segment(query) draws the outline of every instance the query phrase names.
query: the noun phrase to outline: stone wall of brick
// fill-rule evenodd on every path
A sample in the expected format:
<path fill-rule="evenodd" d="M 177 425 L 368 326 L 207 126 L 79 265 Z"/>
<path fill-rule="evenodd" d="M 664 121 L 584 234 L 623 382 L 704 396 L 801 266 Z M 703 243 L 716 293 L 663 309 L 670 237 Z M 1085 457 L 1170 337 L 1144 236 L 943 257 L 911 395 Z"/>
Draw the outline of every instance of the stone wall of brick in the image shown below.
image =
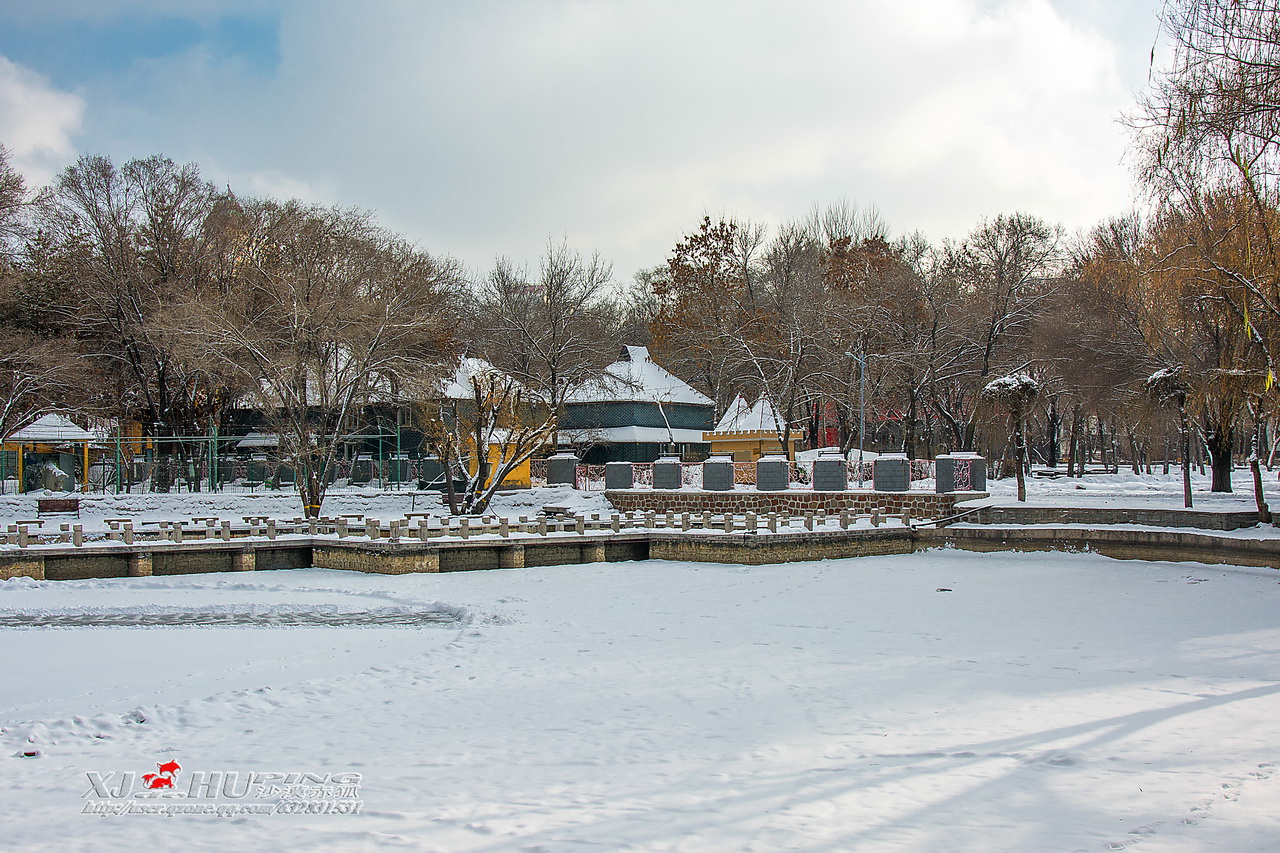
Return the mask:
<path fill-rule="evenodd" d="M 2 552 L 0 556 L 0 580 L 6 580 L 16 577 L 28 577 L 39 580 L 45 579 L 44 560 L 41 556 L 18 552 Z"/>
<path fill-rule="evenodd" d="M 113 555 L 73 556 L 47 556 L 44 560 L 45 580 L 73 580 L 97 578 L 115 578 L 128 576 L 128 556 L 123 554 Z"/>
<path fill-rule="evenodd" d="M 303 568 L 312 567 L 312 549 L 308 547 L 302 548 L 291 547 L 289 548 L 262 548 L 256 549 L 256 567 L 257 571 Z"/>
<path fill-rule="evenodd" d="M 846 510 L 860 514 L 879 509 L 895 516 L 908 509 L 914 518 L 939 518 L 952 514 L 957 501 L 986 497 L 985 493 L 955 493 L 938 495 L 930 492 L 871 492 L 867 491 L 819 492 L 804 490 L 791 490 L 783 492 L 766 492 L 743 490 L 712 492 L 680 489 L 676 490 L 622 490 L 606 491 L 606 497 L 613 506 L 623 512 L 646 511 L 663 512 L 758 513 L 779 512 L 797 515 L 821 510 L 831 514 Z"/>
<path fill-rule="evenodd" d="M 1143 531 L 1118 529 L 1066 529 L 1047 527 L 1022 529 L 946 528 L 939 530 L 921 529 L 916 532 L 918 546 L 922 548 L 946 545 L 973 551 L 1042 551 L 1093 552 L 1119 559 L 1165 560 L 1280 568 L 1280 539 L 1244 539 L 1214 535 L 1209 533 Z"/>
<path fill-rule="evenodd" d="M 440 571 L 439 552 L 433 548 L 372 548 L 349 545 L 317 545 L 312 548 L 312 562 L 315 567 L 385 574 L 432 573 Z"/>
<path fill-rule="evenodd" d="M 152 574 L 157 576 L 223 572 L 234 571 L 232 552 L 228 550 L 174 549 L 155 549 L 152 556 Z"/>
<path fill-rule="evenodd" d="M 1232 530 L 1255 526 L 1259 521 L 1257 511 L 1215 512 L 1187 509 L 1138 509 L 1069 507 L 1001 506 L 985 508 L 974 516 L 964 520 L 992 524 L 1096 524 L 1101 525 L 1124 524 L 1139 524 L 1164 527 L 1190 527 L 1215 530 Z"/>
<path fill-rule="evenodd" d="M 853 531 L 838 533 L 763 535 L 738 534 L 710 535 L 653 534 L 650 543 L 650 558 L 655 559 L 759 565 L 786 562 L 911 553 L 914 549 L 912 533 L 907 528 L 890 531 Z"/>
<path fill-rule="evenodd" d="M 548 543 L 525 543 L 525 567 L 581 564 L 582 561 L 582 546 L 578 542 Z"/>
<path fill-rule="evenodd" d="M 465 547 L 440 549 L 439 570 L 443 572 L 452 572 L 496 569 L 500 567 L 502 548 L 473 544 Z"/>

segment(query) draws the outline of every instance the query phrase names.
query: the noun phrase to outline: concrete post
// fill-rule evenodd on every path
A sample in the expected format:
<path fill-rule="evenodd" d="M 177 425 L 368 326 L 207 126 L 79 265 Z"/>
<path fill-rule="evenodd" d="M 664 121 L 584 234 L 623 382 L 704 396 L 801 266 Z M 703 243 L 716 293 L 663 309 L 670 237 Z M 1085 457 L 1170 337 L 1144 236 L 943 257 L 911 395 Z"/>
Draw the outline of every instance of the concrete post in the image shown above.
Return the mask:
<path fill-rule="evenodd" d="M 144 577 L 151 576 L 153 572 L 153 560 L 151 552 L 136 552 L 128 555 L 127 573 L 129 577 Z"/>
<path fill-rule="evenodd" d="M 848 466 L 842 454 L 823 454 L 816 459 L 814 464 L 813 487 L 814 491 L 830 492 L 845 491 L 848 487 Z"/>
<path fill-rule="evenodd" d="M 579 460 L 574 453 L 558 453 L 547 459 L 547 477 L 548 485 L 574 485 L 576 470 Z"/>
<path fill-rule="evenodd" d="M 784 491 L 788 489 L 789 483 L 789 468 L 790 464 L 786 457 L 778 455 L 769 455 L 760 458 L 756 464 L 756 488 L 760 491 Z"/>
<path fill-rule="evenodd" d="M 634 473 L 632 464 L 628 462 L 608 462 L 605 466 L 605 490 L 628 490 L 634 488 Z"/>
<path fill-rule="evenodd" d="M 713 457 L 703 462 L 703 490 L 725 491 L 732 490 L 734 485 L 734 470 L 732 458 L 724 457 Z"/>
<path fill-rule="evenodd" d="M 588 543 L 581 546 L 581 563 L 605 562 L 605 547 L 603 543 Z"/>
<path fill-rule="evenodd" d="M 511 546 L 502 548 L 499 552 L 499 567 L 504 569 L 525 568 L 525 547 L 522 545 L 513 545 Z"/>
<path fill-rule="evenodd" d="M 256 570 L 256 551 L 249 549 L 245 549 L 239 551 L 233 552 L 233 571 L 252 571 Z"/>
<path fill-rule="evenodd" d="M 673 490 L 682 488 L 681 465 L 679 456 L 662 456 L 653 465 L 653 489 Z"/>
<path fill-rule="evenodd" d="M 873 465 L 873 486 L 876 491 L 907 492 L 910 488 L 910 462 L 904 454 L 885 454 L 875 459 Z"/>
<path fill-rule="evenodd" d="M 957 452 L 958 453 L 938 455 L 935 461 L 935 486 L 937 493 L 941 494 L 958 491 L 986 491 L 986 459 L 972 453 Z"/>

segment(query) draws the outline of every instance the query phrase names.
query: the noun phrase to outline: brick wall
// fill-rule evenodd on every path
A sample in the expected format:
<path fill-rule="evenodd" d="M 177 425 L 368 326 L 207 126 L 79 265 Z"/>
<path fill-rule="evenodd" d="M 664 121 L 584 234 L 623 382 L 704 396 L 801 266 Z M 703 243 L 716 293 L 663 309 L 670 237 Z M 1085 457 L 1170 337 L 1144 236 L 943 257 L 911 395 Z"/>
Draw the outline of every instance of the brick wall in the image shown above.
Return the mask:
<path fill-rule="evenodd" d="M 43 557 L 20 553 L 9 552 L 0 554 L 0 580 L 6 580 L 16 577 L 28 577 L 40 580 L 45 579 L 44 561 Z"/>
<path fill-rule="evenodd" d="M 1165 532 L 1116 529 L 1057 529 L 1051 528 L 1033 529 L 944 528 L 940 530 L 923 529 L 916 532 L 918 547 L 936 547 L 944 545 L 975 551 L 1042 551 L 1093 552 L 1118 559 L 1165 560 L 1280 568 L 1280 539 L 1246 539 L 1218 536 L 1211 533 Z"/>
<path fill-rule="evenodd" d="M 1163 527 L 1190 527 L 1219 530 L 1233 530 L 1252 526 L 1258 523 L 1257 511 L 1219 512 L 1182 509 L 1132 509 L 1116 508 L 1004 506 L 986 508 L 976 515 L 964 520 L 992 524 L 1140 524 Z"/>
<path fill-rule="evenodd" d="M 823 492 L 792 490 L 781 492 L 765 492 L 742 490 L 712 492 L 683 490 L 606 490 L 606 497 L 614 507 L 623 512 L 635 511 L 712 513 L 779 512 L 798 514 L 820 510 L 830 513 L 847 510 L 857 513 L 867 513 L 877 508 L 896 515 L 907 509 L 914 518 L 939 518 L 952 514 L 956 501 L 984 497 L 985 493 L 936 494 L 929 492 L 871 492 L 867 491 Z"/>
<path fill-rule="evenodd" d="M 115 578 L 128 576 L 128 556 L 122 555 L 74 556 L 48 556 L 44 558 L 45 580 L 72 580 L 96 578 Z"/>
<path fill-rule="evenodd" d="M 318 568 L 339 569 L 383 574 L 432 573 L 440 571 L 439 552 L 435 549 L 417 548 L 411 549 L 363 548 L 350 545 L 340 546 L 315 545 L 312 550 L 312 564 Z"/>
<path fill-rule="evenodd" d="M 161 549 L 157 548 L 152 555 L 152 574 L 157 576 L 222 572 L 234 571 L 233 556 L 230 550 Z"/>
<path fill-rule="evenodd" d="M 911 553 L 914 549 L 912 533 L 904 528 L 892 531 L 853 531 L 838 533 L 763 535 L 738 534 L 722 535 L 692 535 L 656 534 L 651 537 L 650 557 L 655 559 L 759 565 L 784 562 Z"/>

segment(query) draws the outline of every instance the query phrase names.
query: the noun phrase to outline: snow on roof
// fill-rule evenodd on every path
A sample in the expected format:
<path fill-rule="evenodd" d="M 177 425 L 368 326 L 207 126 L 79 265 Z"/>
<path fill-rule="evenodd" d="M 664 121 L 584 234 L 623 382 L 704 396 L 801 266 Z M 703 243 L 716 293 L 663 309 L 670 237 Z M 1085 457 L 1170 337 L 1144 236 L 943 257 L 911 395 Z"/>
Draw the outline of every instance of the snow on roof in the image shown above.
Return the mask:
<path fill-rule="evenodd" d="M 740 432 L 782 432 L 781 422 L 772 406 L 763 396 L 749 409 L 742 397 L 738 395 L 715 428 L 715 433 Z"/>
<path fill-rule="evenodd" d="M 472 381 L 477 378 L 502 375 L 500 371 L 490 363 L 483 359 L 472 357 L 463 357 L 452 379 L 446 380 L 444 388 L 444 396 L 449 399 L 460 400 L 474 399 L 474 394 Z"/>
<path fill-rule="evenodd" d="M 737 395 L 727 409 L 725 413 L 715 427 L 714 431 L 719 432 L 737 429 L 736 425 L 751 410 L 742 395 Z"/>
<path fill-rule="evenodd" d="M 273 433 L 264 433 L 251 431 L 241 440 L 236 445 L 238 449 L 248 449 L 270 447 L 277 447 L 279 443 L 278 435 Z"/>
<path fill-rule="evenodd" d="M 607 367 L 602 376 L 589 381 L 568 395 L 567 402 L 576 403 L 615 402 L 655 402 L 712 406 L 714 402 L 652 361 L 646 347 L 628 346 L 623 348 L 621 359 Z"/>
<path fill-rule="evenodd" d="M 62 415 L 48 413 L 27 426 L 12 433 L 5 440 L 9 442 L 46 443 L 58 443 L 72 441 L 90 441 L 97 440 L 97 436 L 81 428 Z"/>

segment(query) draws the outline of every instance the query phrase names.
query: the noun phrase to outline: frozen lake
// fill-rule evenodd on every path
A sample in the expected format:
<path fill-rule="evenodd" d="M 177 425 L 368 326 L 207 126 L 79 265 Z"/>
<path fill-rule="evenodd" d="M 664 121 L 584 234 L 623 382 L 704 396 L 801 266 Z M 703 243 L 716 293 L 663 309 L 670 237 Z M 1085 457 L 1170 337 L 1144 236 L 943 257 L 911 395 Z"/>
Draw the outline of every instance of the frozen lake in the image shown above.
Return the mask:
<path fill-rule="evenodd" d="M 941 552 L 757 567 L 651 562 L 389 577 L 316 570 L 47 583 L 19 579 L 0 584 L 0 849 L 96 850 L 165 844 L 192 849 L 401 849 L 455 851 L 773 850 L 878 851 L 1275 850 L 1280 835 L 1280 574 L 1272 570 L 1110 560 L 1094 555 Z M 89 771 L 114 780 L 176 761 L 175 791 L 207 773 L 360 773 L 360 813 L 178 816 L 84 814 Z M 377 619 L 438 614 L 416 626 Z"/>

